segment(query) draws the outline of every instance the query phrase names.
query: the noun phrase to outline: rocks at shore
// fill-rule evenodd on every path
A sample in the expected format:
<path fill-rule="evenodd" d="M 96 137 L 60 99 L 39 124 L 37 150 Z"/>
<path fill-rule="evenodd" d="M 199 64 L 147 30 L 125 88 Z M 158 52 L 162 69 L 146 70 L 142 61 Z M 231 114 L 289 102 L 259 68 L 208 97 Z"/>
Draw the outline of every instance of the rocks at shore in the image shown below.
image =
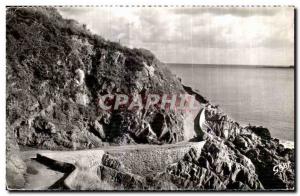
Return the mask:
<path fill-rule="evenodd" d="M 181 188 L 186 189 L 215 190 L 236 189 L 244 190 L 251 189 L 257 190 L 264 189 L 258 178 L 255 172 L 255 167 L 247 157 L 241 154 L 236 153 L 222 142 L 217 139 L 208 139 L 201 151 L 201 154 L 197 156 L 197 151 L 192 148 L 189 153 L 186 154 L 182 160 L 175 164 L 168 166 L 163 176 L 167 176 L 169 180 Z"/>
<path fill-rule="evenodd" d="M 257 186 L 266 189 L 277 189 L 281 190 L 286 189 L 294 189 L 295 166 L 294 151 L 293 149 L 284 148 L 283 144 L 280 144 L 278 139 L 272 138 L 268 129 L 263 127 L 248 126 L 242 127 L 220 111 L 219 109 L 210 105 L 206 108 L 205 114 L 207 118 L 205 123 L 209 126 L 202 130 L 207 137 L 217 139 L 216 141 L 223 143 L 233 151 L 236 156 L 239 156 L 239 161 L 243 157 L 251 163 L 252 167 L 246 166 L 248 168 L 252 168 L 251 171 L 255 171 L 262 186 Z M 220 145 L 216 149 L 218 151 L 225 150 L 225 152 L 230 152 Z M 207 151 L 211 153 L 213 151 L 209 150 Z"/>

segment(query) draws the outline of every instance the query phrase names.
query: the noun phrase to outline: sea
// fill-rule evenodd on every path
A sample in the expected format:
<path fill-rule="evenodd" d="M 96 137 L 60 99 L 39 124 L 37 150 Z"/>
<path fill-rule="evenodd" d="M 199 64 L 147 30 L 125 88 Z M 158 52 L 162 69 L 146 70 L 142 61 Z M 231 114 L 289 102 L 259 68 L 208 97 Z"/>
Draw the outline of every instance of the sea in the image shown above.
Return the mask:
<path fill-rule="evenodd" d="M 295 134 L 294 119 L 294 67 L 285 68 L 281 67 L 247 66 L 213 65 L 181 64 L 167 64 L 173 74 L 180 78 L 185 85 L 188 85 L 196 89 L 213 104 L 217 104 L 230 117 L 243 125 L 253 125 L 266 127 L 270 130 L 272 137 L 278 138 L 284 142 L 290 142 L 294 141 Z"/>

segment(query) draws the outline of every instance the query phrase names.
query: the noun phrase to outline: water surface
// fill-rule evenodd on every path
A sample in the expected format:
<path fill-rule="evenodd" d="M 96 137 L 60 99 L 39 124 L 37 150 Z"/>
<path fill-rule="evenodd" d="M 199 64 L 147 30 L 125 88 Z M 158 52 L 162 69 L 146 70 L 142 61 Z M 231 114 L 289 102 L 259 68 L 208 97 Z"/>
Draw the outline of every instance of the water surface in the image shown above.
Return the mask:
<path fill-rule="evenodd" d="M 255 67 L 247 68 L 239 66 L 211 66 L 170 64 L 169 66 L 172 72 L 181 78 L 184 84 L 189 85 L 199 90 L 202 95 L 206 97 L 214 104 L 220 105 L 221 109 L 235 120 L 243 124 L 260 125 L 268 127 L 273 137 L 285 140 L 294 140 L 294 68 L 267 68 Z"/>

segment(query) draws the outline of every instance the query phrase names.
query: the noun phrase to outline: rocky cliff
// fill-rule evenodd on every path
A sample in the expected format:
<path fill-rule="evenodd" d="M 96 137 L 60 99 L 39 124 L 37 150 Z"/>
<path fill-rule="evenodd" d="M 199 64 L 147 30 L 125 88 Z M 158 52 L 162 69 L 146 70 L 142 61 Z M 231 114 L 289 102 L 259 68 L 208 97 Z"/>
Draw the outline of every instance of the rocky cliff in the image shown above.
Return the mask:
<path fill-rule="evenodd" d="M 151 108 L 134 112 L 126 110 L 103 111 L 98 105 L 99 97 L 106 94 L 124 94 L 129 95 L 140 94 L 144 96 L 151 93 L 160 94 L 173 94 L 185 92 L 182 85 L 163 64 L 158 61 L 151 52 L 144 49 L 130 49 L 92 34 L 81 25 L 74 21 L 63 19 L 55 9 L 34 8 L 22 9 L 10 8 L 7 12 L 7 85 L 7 111 L 9 124 L 13 124 L 17 120 L 21 121 L 15 129 L 19 144 L 50 149 L 66 148 L 83 149 L 102 146 L 105 142 L 122 143 L 172 143 L 184 140 L 182 130 L 182 114 Z M 143 128 L 145 129 L 150 126 L 151 130 L 138 133 Z M 163 128 L 168 129 L 161 135 Z M 146 137 L 153 133 L 152 138 Z"/>
<path fill-rule="evenodd" d="M 189 87 L 183 85 L 150 51 L 143 49 L 131 49 L 97 36 L 75 21 L 63 19 L 55 8 L 31 7 L 33 8 L 7 8 L 7 64 L 6 75 L 7 79 L 6 100 L 7 124 L 7 179 L 9 188 L 19 188 L 26 184 L 26 160 L 20 158 L 18 144 L 22 150 L 28 148 L 54 150 L 52 151 L 89 149 L 115 145 L 128 145 L 149 144 L 149 148 L 159 145 L 175 144 L 185 141 L 205 143 L 201 150 L 190 147 L 183 157 L 158 169 L 156 156 L 148 156 L 151 174 L 135 173 L 126 167 L 126 163 L 134 160 L 125 160 L 115 154 L 106 159 L 100 156 L 93 174 L 84 176 L 93 184 L 107 184 L 90 188 L 83 188 L 79 185 L 68 185 L 67 175 L 61 179 L 58 188 L 81 189 L 115 189 L 152 190 L 160 189 L 169 190 L 187 190 L 262 189 L 294 189 L 294 150 L 284 148 L 277 139 L 272 138 L 267 128 L 258 127 L 244 127 L 231 120 L 217 108 L 212 105 L 202 96 Z M 205 122 L 200 123 L 200 108 L 195 116 L 185 111 L 173 110 L 165 110 L 155 107 L 134 110 L 122 109 L 104 110 L 98 105 L 102 95 L 113 94 L 140 95 L 144 97 L 150 94 L 183 94 L 195 95 L 199 107 L 204 108 Z M 68 163 L 66 173 L 76 177 L 79 170 L 76 164 Z M 58 171 L 65 171 L 64 163 L 58 164 L 39 155 L 38 161 L 45 164 L 45 161 L 63 168 Z M 125 164 L 125 168 L 116 167 L 114 162 L 118 165 Z M 283 163 L 289 167 L 280 167 Z M 142 167 L 135 171 L 143 171 Z"/>

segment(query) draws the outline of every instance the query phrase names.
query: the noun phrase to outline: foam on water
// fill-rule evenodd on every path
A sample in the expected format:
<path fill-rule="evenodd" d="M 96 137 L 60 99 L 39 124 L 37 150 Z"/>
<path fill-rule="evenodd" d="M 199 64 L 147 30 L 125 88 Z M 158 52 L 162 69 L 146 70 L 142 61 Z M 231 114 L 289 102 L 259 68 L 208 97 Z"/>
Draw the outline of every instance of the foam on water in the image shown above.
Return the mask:
<path fill-rule="evenodd" d="M 285 148 L 294 149 L 294 142 L 293 141 L 281 140 L 280 139 L 280 144 L 282 144 Z"/>

